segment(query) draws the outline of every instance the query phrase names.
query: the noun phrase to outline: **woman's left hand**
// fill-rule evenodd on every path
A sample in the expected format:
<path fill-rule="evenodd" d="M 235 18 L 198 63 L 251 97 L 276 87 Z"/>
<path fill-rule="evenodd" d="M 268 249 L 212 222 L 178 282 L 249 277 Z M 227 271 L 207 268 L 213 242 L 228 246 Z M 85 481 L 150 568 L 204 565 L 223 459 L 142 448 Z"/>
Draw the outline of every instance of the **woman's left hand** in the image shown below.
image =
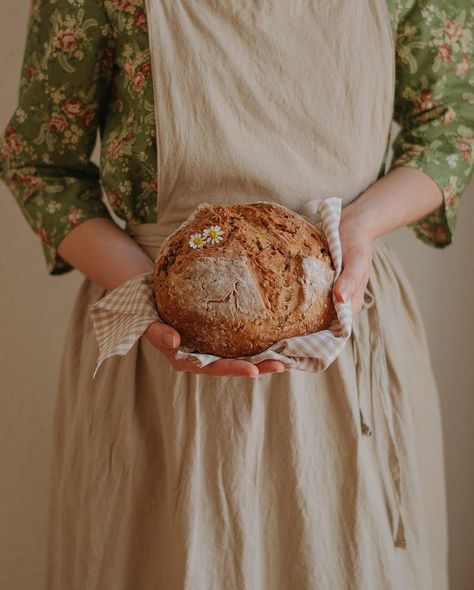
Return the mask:
<path fill-rule="evenodd" d="M 343 290 L 346 300 L 351 300 L 353 314 L 358 313 L 362 307 L 364 292 L 371 272 L 373 243 L 378 237 L 394 230 L 408 225 L 434 211 L 443 204 L 443 195 L 441 190 L 433 179 L 423 171 L 409 166 L 397 166 L 381 177 L 341 210 L 340 231 L 342 250 L 343 269 L 335 284 L 334 289 L 337 300 L 342 302 Z"/>
<path fill-rule="evenodd" d="M 353 315 L 357 314 L 362 308 L 366 286 L 369 278 L 372 266 L 372 256 L 373 240 L 365 225 L 359 219 L 343 209 L 343 213 L 339 227 L 342 251 L 342 272 L 335 283 L 334 290 L 338 302 L 345 302 L 351 300 Z"/>

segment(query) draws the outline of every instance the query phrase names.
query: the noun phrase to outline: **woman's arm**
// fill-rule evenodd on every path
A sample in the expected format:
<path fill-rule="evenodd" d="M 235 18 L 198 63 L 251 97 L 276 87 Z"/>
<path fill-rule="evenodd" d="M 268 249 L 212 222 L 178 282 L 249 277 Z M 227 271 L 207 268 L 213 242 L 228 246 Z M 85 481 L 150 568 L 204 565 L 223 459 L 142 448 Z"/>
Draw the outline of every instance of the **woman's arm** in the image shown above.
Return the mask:
<path fill-rule="evenodd" d="M 343 270 L 335 286 L 336 295 L 340 301 L 347 289 L 346 299 L 351 299 L 353 311 L 357 313 L 361 307 L 371 265 L 373 241 L 376 237 L 406 225 L 425 243 L 437 248 L 443 248 L 451 244 L 461 195 L 474 173 L 474 153 L 472 147 L 474 140 L 474 102 L 472 67 L 474 60 L 474 43 L 470 0 L 440 0 L 434 3 L 409 1 L 398 4 L 399 18 L 396 40 L 396 78 L 394 119 L 402 128 L 393 143 L 393 157 L 388 173 L 373 184 L 348 206 L 343 209 L 341 224 L 341 236 L 343 251 Z"/>
<path fill-rule="evenodd" d="M 123 230 L 113 220 L 96 218 L 86 221 L 68 233 L 58 246 L 58 252 L 61 257 L 83 273 L 87 277 L 103 287 L 108 291 L 111 291 L 134 276 L 151 271 L 153 267 L 153 262 L 140 246 Z"/>
<path fill-rule="evenodd" d="M 442 191 L 443 200 L 438 207 L 407 226 L 423 243 L 436 248 L 445 248 L 452 243 L 462 193 L 472 177 L 474 165 L 474 79 L 473 75 L 474 53 L 474 33 L 472 13 L 472 0 L 397 0 L 398 28 L 396 38 L 396 83 L 393 119 L 402 127 L 393 142 L 393 158 L 389 170 L 401 166 L 412 167 L 424 172 L 433 179 Z"/>
<path fill-rule="evenodd" d="M 378 237 L 410 223 L 430 213 L 442 204 L 443 200 L 441 191 L 436 183 L 425 172 L 411 167 L 397 167 L 374 183 L 355 200 L 342 209 L 340 228 L 341 243 L 343 254 L 343 270 L 335 285 L 335 293 L 338 301 L 352 300 L 352 309 L 354 314 L 359 312 L 363 302 L 363 297 L 370 273 L 372 260 L 372 243 Z"/>
<path fill-rule="evenodd" d="M 112 219 L 102 199 L 99 169 L 90 159 L 96 141 L 98 128 L 102 125 L 111 86 L 114 51 L 114 40 L 103 4 L 94 0 L 82 2 L 80 9 L 67 0 L 50 2 L 34 0 L 31 5 L 20 82 L 18 104 L 6 128 L 0 137 L 0 177 L 10 189 L 27 221 L 41 241 L 48 271 L 52 276 L 72 271 L 72 266 L 58 255 L 57 246 L 66 235 L 85 221 L 97 218 Z"/>
<path fill-rule="evenodd" d="M 89 278 L 108 290 L 112 290 L 132 277 L 152 270 L 154 264 L 150 258 L 132 238 L 113 221 L 104 219 L 90 219 L 68 233 L 58 247 L 59 255 Z M 254 377 L 261 373 L 280 372 L 285 368 L 279 361 L 263 361 L 257 364 L 242 360 L 224 359 L 216 361 L 199 370 L 193 362 L 174 359 L 174 350 L 180 343 L 179 333 L 172 327 L 155 321 L 144 333 L 147 338 L 168 360 L 177 371 L 186 371 L 221 376 L 247 376 Z"/>
<path fill-rule="evenodd" d="M 9 187 L 28 223 L 41 240 L 49 274 L 63 274 L 76 268 L 109 291 L 133 276 L 150 270 L 152 263 L 142 249 L 113 221 L 102 198 L 99 168 L 90 160 L 98 132 L 104 124 L 110 96 L 114 66 L 114 37 L 103 2 L 85 0 L 79 8 L 68 0 L 42 1 L 34 0 L 29 14 L 27 38 L 22 67 L 18 105 L 0 139 L 0 177 Z M 171 359 L 173 346 L 179 345 L 179 334 L 170 326 L 155 322 L 146 333 L 151 342 L 168 357 L 177 370 L 195 370 L 195 365 L 188 367 Z M 253 375 L 282 367 L 281 363 L 273 362 L 256 365 L 243 361 L 220 361 L 198 371 L 214 374 Z M 175 342 L 166 342 L 166 336 L 177 336 Z"/>

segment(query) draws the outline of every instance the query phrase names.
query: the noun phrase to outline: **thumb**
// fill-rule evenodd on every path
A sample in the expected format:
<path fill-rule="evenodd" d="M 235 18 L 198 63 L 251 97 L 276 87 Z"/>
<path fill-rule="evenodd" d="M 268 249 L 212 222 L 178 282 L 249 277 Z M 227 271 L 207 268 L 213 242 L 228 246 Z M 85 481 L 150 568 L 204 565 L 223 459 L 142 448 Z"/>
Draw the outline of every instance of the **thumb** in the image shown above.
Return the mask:
<path fill-rule="evenodd" d="M 335 284 L 334 290 L 336 297 L 339 302 L 344 303 L 352 299 L 358 286 L 363 278 L 366 266 L 365 258 L 361 249 L 354 249 L 348 252 L 344 260 L 342 271 Z"/>
<path fill-rule="evenodd" d="M 154 346 L 158 348 L 173 349 L 179 346 L 180 342 L 180 335 L 173 327 L 159 322 L 154 322 L 146 329 L 145 334 Z"/>

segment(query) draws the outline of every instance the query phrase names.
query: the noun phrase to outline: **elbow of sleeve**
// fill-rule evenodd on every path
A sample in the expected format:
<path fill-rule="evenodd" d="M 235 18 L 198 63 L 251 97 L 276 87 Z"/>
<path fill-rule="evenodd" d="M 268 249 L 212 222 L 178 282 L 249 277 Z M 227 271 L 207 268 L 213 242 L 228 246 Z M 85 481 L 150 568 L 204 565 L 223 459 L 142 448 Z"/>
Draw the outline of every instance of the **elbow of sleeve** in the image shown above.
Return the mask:
<path fill-rule="evenodd" d="M 93 218 L 112 218 L 102 198 L 100 183 L 96 178 L 88 179 L 66 176 L 50 171 L 46 176 L 45 171 L 32 168 L 15 168 L 6 166 L 4 160 L 1 164 L 1 177 L 14 197 L 30 227 L 40 239 L 48 273 L 52 275 L 60 275 L 71 271 L 75 268 L 58 254 L 58 246 L 68 233 L 81 223 Z"/>
<path fill-rule="evenodd" d="M 52 275 L 60 275 L 71 271 L 75 268 L 58 254 L 58 248 L 63 239 L 76 227 L 89 219 L 100 218 L 112 219 L 110 213 L 101 199 L 100 189 L 84 186 L 76 198 L 58 201 L 49 200 L 48 204 L 49 210 L 43 214 L 37 211 L 34 226 L 36 232 L 40 236 L 48 273 Z"/>
<path fill-rule="evenodd" d="M 444 248 L 452 244 L 457 220 L 460 198 L 473 175 L 474 165 L 471 139 L 455 143 L 436 140 L 431 145 L 410 143 L 398 140 L 394 144 L 394 156 L 389 170 L 402 166 L 413 167 L 426 173 L 440 188 L 443 198 L 442 204 L 430 213 L 407 226 L 422 242 L 435 248 Z"/>

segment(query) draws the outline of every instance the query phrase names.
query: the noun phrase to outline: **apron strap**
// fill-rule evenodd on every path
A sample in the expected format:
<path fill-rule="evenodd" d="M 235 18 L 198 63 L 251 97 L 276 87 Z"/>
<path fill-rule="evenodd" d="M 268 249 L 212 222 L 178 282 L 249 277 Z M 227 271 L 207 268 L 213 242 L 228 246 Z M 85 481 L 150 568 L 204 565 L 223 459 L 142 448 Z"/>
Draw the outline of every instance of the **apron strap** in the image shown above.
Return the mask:
<path fill-rule="evenodd" d="M 392 517 L 392 526 L 394 543 L 397 547 L 406 548 L 407 544 L 405 531 L 404 512 L 402 504 L 401 469 L 400 453 L 395 431 L 394 414 L 390 395 L 385 342 L 379 319 L 376 300 L 369 280 L 365 295 L 362 310 L 367 309 L 370 332 L 373 336 L 374 345 L 373 352 L 373 357 L 369 365 L 361 368 L 362 372 L 371 371 L 370 388 L 376 387 L 380 399 L 388 437 L 388 454 L 387 459 L 391 480 L 396 509 Z M 363 404 L 359 403 L 359 407 L 362 433 L 366 436 L 372 436 L 373 430 L 369 422 L 367 410 Z M 359 335 L 357 330 L 356 321 L 353 326 L 356 362 L 360 363 L 365 357 L 361 352 Z M 371 399 L 375 392 L 371 389 L 370 393 Z"/>

